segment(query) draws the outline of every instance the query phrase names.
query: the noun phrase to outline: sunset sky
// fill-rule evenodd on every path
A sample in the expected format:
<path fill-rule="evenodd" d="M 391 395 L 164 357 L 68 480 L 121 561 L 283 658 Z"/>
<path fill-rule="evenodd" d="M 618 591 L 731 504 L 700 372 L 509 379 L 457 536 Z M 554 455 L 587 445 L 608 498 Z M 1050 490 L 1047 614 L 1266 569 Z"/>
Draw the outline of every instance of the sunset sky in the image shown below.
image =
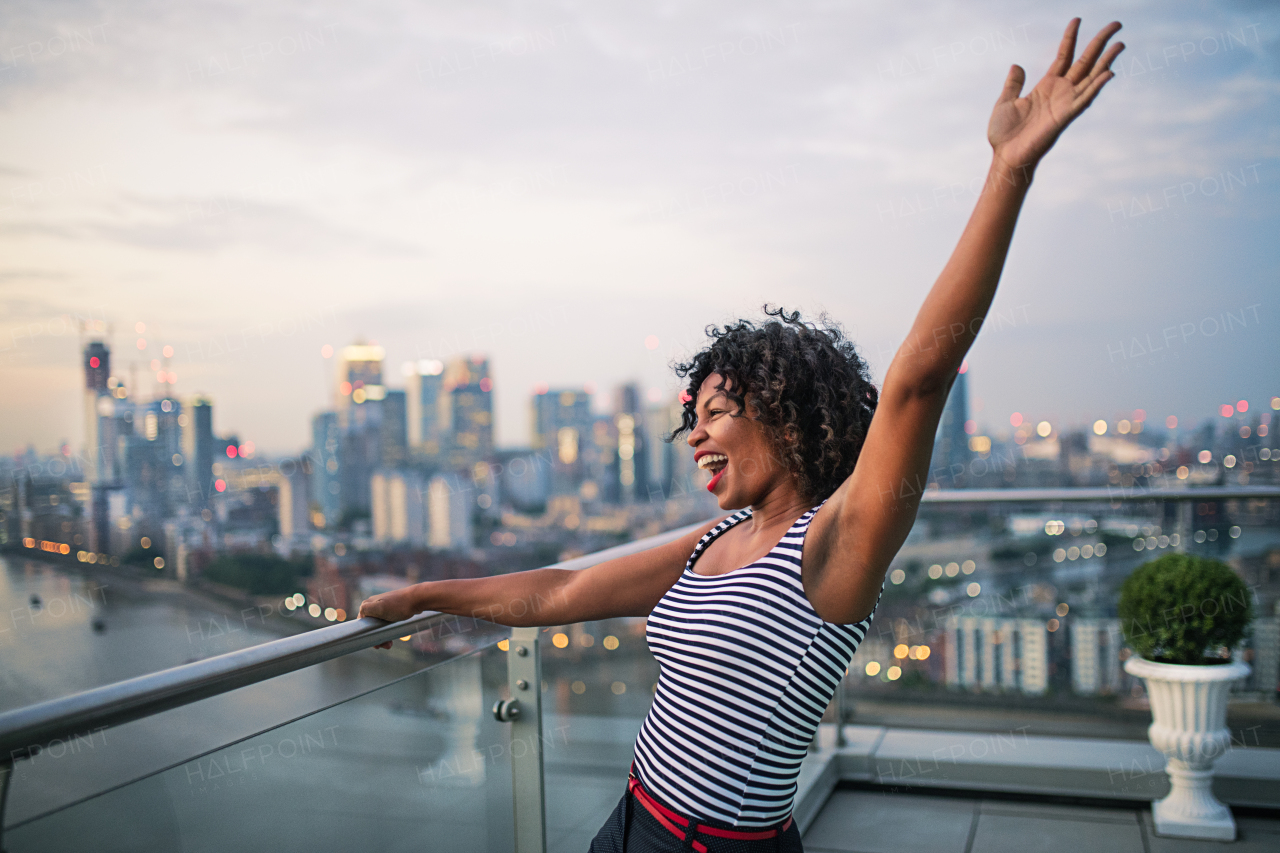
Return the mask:
<path fill-rule="evenodd" d="M 633 379 L 664 399 L 678 387 L 669 365 L 701 344 L 704 325 L 757 314 L 765 301 L 832 316 L 857 340 L 879 379 L 959 235 L 990 157 L 985 124 L 1011 62 L 1027 68 L 1029 89 L 1047 68 L 1067 20 L 1079 14 L 1088 35 L 1118 17 L 1127 49 L 1101 98 L 1059 141 L 1038 172 L 988 325 L 970 354 L 970 398 L 985 429 L 1007 427 L 1011 411 L 1061 426 L 1122 417 L 1137 409 L 1197 421 L 1242 398 L 1256 408 L 1280 392 L 1280 9 L 1268 3 L 610 3 L 66 3 L 8 2 L 0 30 L 0 449 L 49 448 L 82 437 L 77 317 L 110 322 L 116 371 L 151 392 L 150 361 L 171 345 L 177 393 L 213 396 L 216 428 L 279 454 L 305 446 L 311 415 L 329 404 L 334 366 L 320 351 L 362 338 L 385 346 L 391 385 L 404 362 L 482 352 L 491 357 L 500 445 L 529 441 L 528 397 L 536 384 L 596 387 L 603 407 L 614 384 Z"/>

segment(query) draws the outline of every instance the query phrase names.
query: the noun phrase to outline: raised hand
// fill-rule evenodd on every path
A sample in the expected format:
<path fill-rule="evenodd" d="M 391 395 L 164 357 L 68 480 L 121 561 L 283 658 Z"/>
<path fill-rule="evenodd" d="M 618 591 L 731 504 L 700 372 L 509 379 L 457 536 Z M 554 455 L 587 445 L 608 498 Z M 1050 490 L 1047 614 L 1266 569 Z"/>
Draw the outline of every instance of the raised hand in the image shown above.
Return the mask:
<path fill-rule="evenodd" d="M 1102 88 L 1114 75 L 1109 66 L 1125 46 L 1118 42 L 1102 53 L 1108 41 L 1122 27 L 1119 22 L 1111 22 L 1097 34 L 1078 59 L 1073 62 L 1080 19 L 1075 17 L 1068 25 L 1060 46 L 1058 56 L 1046 74 L 1029 94 L 1022 98 L 1021 93 L 1025 80 L 1025 70 L 1017 65 L 1012 66 L 989 123 L 988 136 L 996 157 L 1009 167 L 1015 169 L 1033 168 L 1051 147 L 1064 129 L 1089 106 Z"/>

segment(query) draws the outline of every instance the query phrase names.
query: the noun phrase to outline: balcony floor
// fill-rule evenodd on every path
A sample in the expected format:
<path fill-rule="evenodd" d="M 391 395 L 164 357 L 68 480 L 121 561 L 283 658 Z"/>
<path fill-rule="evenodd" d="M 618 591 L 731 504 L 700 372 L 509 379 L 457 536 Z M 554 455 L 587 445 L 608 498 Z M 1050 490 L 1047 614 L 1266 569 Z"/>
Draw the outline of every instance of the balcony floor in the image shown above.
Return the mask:
<path fill-rule="evenodd" d="M 1149 809 L 1123 805 L 1096 807 L 1005 800 L 980 797 L 908 793 L 840 787 L 834 790 L 803 837 L 806 853 L 1008 853 L 1069 853 L 1086 850 L 1092 853 L 1235 853 L 1249 853 L 1280 850 L 1280 819 L 1237 814 L 1237 840 L 1234 844 L 1156 837 Z"/>

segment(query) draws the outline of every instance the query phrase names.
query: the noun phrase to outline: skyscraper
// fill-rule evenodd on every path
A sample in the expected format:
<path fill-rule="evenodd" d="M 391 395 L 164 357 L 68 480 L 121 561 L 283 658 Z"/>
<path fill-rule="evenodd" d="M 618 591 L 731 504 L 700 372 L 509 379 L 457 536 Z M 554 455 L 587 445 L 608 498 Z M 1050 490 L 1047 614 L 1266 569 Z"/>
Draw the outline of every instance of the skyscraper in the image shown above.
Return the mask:
<path fill-rule="evenodd" d="M 593 417 L 591 413 L 591 396 L 586 391 L 571 389 L 547 390 L 535 394 L 532 400 L 533 436 L 533 450 L 550 457 L 551 465 L 550 496 L 577 494 L 589 472 L 586 459 L 587 445 L 593 441 Z"/>
<path fill-rule="evenodd" d="M 944 621 L 944 671 L 946 684 L 951 687 L 1016 690 L 1026 694 L 1041 695 L 1048 689 L 1048 643 L 1045 623 L 1038 619 L 1006 619 L 990 617 L 969 617 L 949 616 Z"/>
<path fill-rule="evenodd" d="M 967 368 L 958 374 L 950 391 L 937 430 L 930 469 L 936 472 L 940 487 L 946 489 L 966 486 L 967 467 L 972 457 L 968 445 L 969 433 L 965 430 L 968 419 L 967 388 Z"/>
<path fill-rule="evenodd" d="M 412 366 L 407 378 L 406 398 L 408 441 L 410 447 L 416 452 L 429 458 L 437 457 L 443 450 L 442 440 L 444 432 L 441 416 L 441 403 L 444 378 L 444 365 L 440 361 L 424 359 Z"/>
<path fill-rule="evenodd" d="M 337 406 L 340 411 L 348 408 L 353 404 L 359 405 L 369 400 L 381 400 L 386 392 L 383 383 L 383 363 L 386 351 L 380 346 L 358 342 L 342 349 L 338 363 L 337 390 Z"/>
<path fill-rule="evenodd" d="M 383 438 L 383 403 L 387 391 L 383 383 L 383 362 L 386 352 L 380 346 L 358 342 L 341 349 L 338 369 L 337 404 L 340 467 L 337 471 L 341 512 L 337 517 L 368 515 L 371 510 L 371 479 L 375 470 L 382 464 Z"/>
<path fill-rule="evenodd" d="M 187 401 L 186 411 L 180 421 L 182 425 L 182 452 L 187 470 L 188 486 L 196 502 L 207 502 L 213 491 L 214 438 L 212 424 L 213 401 L 203 396 L 194 396 Z"/>
<path fill-rule="evenodd" d="M 430 480 L 427 490 L 428 545 L 433 548 L 448 549 L 474 548 L 474 530 L 473 523 L 474 503 L 469 489 L 458 487 L 462 482 L 458 478 L 437 475 Z"/>
<path fill-rule="evenodd" d="M 419 474 L 411 471 L 386 471 L 374 474 L 371 482 L 372 504 L 372 533 L 375 539 L 382 543 L 397 543 L 415 545 L 426 544 L 428 529 L 428 510 L 424 500 L 426 490 Z"/>
<path fill-rule="evenodd" d="M 341 447 L 341 433 L 337 412 L 325 411 L 314 416 L 312 422 L 312 453 L 311 500 L 323 517 L 317 527 L 333 527 L 341 517 L 341 487 L 340 483 Z"/>
<path fill-rule="evenodd" d="M 442 420 L 448 431 L 448 444 L 447 459 L 449 467 L 455 469 L 470 468 L 478 461 L 489 459 L 493 451 L 493 414 L 492 397 L 493 383 L 489 373 L 488 359 L 480 356 L 452 360 L 445 369 L 442 389 L 447 404 L 441 408 Z"/>
<path fill-rule="evenodd" d="M 282 538 L 285 553 L 291 553 L 294 549 L 305 550 L 306 539 L 311 527 L 310 523 L 308 470 L 314 468 L 305 459 L 291 460 L 283 461 L 279 469 L 277 516 L 279 533 Z"/>
<path fill-rule="evenodd" d="M 647 500 L 650 486 L 648 438 L 644 420 L 639 387 L 632 382 L 618 387 L 616 398 L 616 413 L 612 422 L 617 436 L 616 463 L 613 475 L 616 476 L 620 501 L 624 503 Z"/>
<path fill-rule="evenodd" d="M 119 443 L 117 433 L 129 427 L 122 421 L 127 411 L 117 411 L 117 397 L 124 398 L 124 392 L 111 377 L 110 350 L 102 339 L 91 339 L 83 349 L 85 383 L 83 394 L 85 432 L 83 462 L 84 480 L 91 484 L 89 546 L 96 550 L 106 550 L 110 545 L 110 535 L 113 529 L 109 506 L 112 494 L 117 490 Z"/>
<path fill-rule="evenodd" d="M 1070 636 L 1072 652 L 1071 667 L 1073 691 L 1078 695 L 1089 695 L 1118 692 L 1121 685 L 1121 661 L 1120 654 L 1124 644 L 1122 636 L 1120 620 L 1116 618 L 1095 619 L 1074 617 L 1070 623 Z"/>
<path fill-rule="evenodd" d="M 341 466 L 338 473 L 341 486 L 340 497 L 343 514 L 368 515 L 371 508 L 370 484 L 373 473 L 380 467 L 381 447 L 381 403 L 365 401 L 351 405 L 346 411 L 339 412 Z"/>
<path fill-rule="evenodd" d="M 168 517 L 176 505 L 185 503 L 194 496 L 183 450 L 190 440 L 183 435 L 183 414 L 180 402 L 174 398 L 163 397 L 143 403 L 125 398 L 117 398 L 112 404 L 113 416 L 99 418 L 100 436 L 110 434 L 113 439 L 113 447 L 103 441 L 104 474 L 109 467 L 115 482 L 124 487 L 124 500 L 128 512 L 153 521 Z M 111 402 L 111 398 L 103 397 L 100 402 Z"/>
<path fill-rule="evenodd" d="M 407 406 L 406 391 L 397 389 L 389 389 L 380 403 L 382 410 L 380 428 L 380 444 L 379 453 L 381 465 L 388 468 L 396 468 L 404 465 L 408 460 L 409 447 L 407 433 Z"/>
<path fill-rule="evenodd" d="M 646 434 L 652 437 L 649 455 L 651 476 L 654 481 L 647 492 L 647 500 L 658 501 L 695 492 L 699 487 L 695 481 L 700 476 L 685 434 L 670 443 L 665 438 L 674 432 L 682 423 L 683 405 L 678 398 L 660 405 L 651 406 L 646 414 L 645 423 Z"/>
<path fill-rule="evenodd" d="M 96 483 L 110 479 L 106 463 L 100 419 L 104 414 L 109 416 L 112 405 L 108 383 L 110 376 L 110 350 L 102 340 L 91 340 L 83 349 L 85 384 L 83 395 L 85 434 L 84 468 L 86 481 Z M 102 399 L 108 398 L 104 405 Z"/>

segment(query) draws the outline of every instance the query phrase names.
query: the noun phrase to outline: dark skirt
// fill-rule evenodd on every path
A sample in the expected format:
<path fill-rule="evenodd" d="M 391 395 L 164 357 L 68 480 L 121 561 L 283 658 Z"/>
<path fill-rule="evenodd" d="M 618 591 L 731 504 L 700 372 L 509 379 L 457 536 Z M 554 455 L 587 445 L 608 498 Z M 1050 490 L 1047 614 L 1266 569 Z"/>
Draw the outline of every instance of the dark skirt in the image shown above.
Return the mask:
<path fill-rule="evenodd" d="M 729 839 L 699 833 L 693 839 L 683 840 L 660 823 L 649 811 L 636 801 L 634 796 L 628 789 L 590 845 L 589 853 L 686 853 L 697 848 L 689 846 L 692 840 L 706 847 L 707 853 L 803 853 L 801 836 L 796 821 L 791 821 L 789 828 L 773 838 L 749 840 Z M 715 821 L 700 821 L 707 825 L 730 828 L 727 824 Z"/>

